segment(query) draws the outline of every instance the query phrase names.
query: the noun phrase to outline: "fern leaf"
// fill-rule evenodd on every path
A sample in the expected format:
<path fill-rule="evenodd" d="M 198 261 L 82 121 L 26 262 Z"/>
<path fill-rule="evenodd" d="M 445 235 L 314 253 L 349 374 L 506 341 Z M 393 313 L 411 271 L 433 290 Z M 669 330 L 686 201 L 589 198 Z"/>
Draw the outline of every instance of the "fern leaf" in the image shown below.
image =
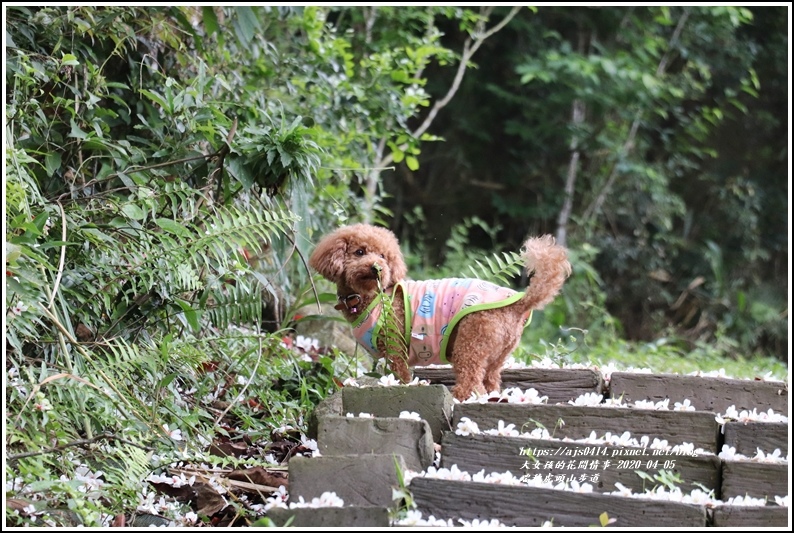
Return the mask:
<path fill-rule="evenodd" d="M 511 283 L 510 278 L 520 275 L 523 264 L 522 256 L 515 252 L 502 252 L 501 256 L 495 253 L 492 257 L 483 257 L 482 261 L 478 260 L 474 260 L 474 264 L 469 266 L 470 270 L 476 278 L 509 285 Z"/>

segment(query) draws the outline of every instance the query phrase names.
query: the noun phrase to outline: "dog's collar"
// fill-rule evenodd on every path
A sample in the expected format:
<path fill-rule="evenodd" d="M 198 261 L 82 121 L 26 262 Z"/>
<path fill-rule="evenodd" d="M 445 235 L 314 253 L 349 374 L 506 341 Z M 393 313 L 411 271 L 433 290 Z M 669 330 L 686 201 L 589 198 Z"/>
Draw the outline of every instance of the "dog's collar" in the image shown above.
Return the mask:
<path fill-rule="evenodd" d="M 355 293 L 345 296 L 338 295 L 337 299 L 339 303 L 333 307 L 337 310 L 342 310 L 346 309 L 355 315 L 358 311 L 358 306 L 361 306 L 362 298 L 360 294 Z"/>
<path fill-rule="evenodd" d="M 356 293 L 351 293 L 353 294 L 343 295 L 337 294 L 337 298 L 338 302 L 333 309 L 341 311 L 346 309 L 351 313 L 356 315 L 359 311 L 359 307 L 363 300 L 360 294 Z M 383 292 L 388 294 L 393 288 L 392 287 L 388 287 Z"/>

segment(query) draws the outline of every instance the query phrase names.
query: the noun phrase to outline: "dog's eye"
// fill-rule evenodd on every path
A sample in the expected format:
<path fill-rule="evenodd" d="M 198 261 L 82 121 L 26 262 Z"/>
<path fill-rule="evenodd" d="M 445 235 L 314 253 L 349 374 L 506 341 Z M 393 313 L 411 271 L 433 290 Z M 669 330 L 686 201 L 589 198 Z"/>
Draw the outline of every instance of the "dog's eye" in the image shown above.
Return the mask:
<path fill-rule="evenodd" d="M 365 250 L 360 248 L 361 249 L 357 249 L 354 253 L 358 256 L 362 256 L 365 254 Z"/>

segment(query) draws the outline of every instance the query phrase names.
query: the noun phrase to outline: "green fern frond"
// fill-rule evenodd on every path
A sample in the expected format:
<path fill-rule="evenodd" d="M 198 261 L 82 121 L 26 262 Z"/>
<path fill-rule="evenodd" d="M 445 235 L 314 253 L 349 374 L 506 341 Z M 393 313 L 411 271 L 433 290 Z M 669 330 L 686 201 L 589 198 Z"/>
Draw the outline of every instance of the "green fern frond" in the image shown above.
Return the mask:
<path fill-rule="evenodd" d="M 223 330 L 228 328 L 232 324 L 257 324 L 261 322 L 263 301 L 262 289 L 257 286 L 253 290 L 239 285 L 225 290 L 214 292 L 213 301 L 208 303 L 206 308 L 211 323 L 217 328 Z"/>
<path fill-rule="evenodd" d="M 210 260 L 215 261 L 224 266 L 228 266 L 231 256 L 241 247 L 259 247 L 263 243 L 269 243 L 273 240 L 274 236 L 288 232 L 291 224 L 298 220 L 296 216 L 289 211 L 277 210 L 270 211 L 246 210 L 231 207 L 220 209 L 215 219 L 207 225 L 202 236 L 193 242 L 185 243 L 188 256 L 196 268 L 203 266 L 214 267 Z"/>
<path fill-rule="evenodd" d="M 382 307 L 380 320 L 382 337 L 384 341 L 385 349 L 389 359 L 396 357 L 403 358 L 407 363 L 408 357 L 408 344 L 404 333 L 399 326 L 395 312 L 392 303 L 392 298 L 385 294 L 380 282 L 380 277 L 378 277 L 378 284 L 379 292 L 378 296 L 381 300 Z"/>
<path fill-rule="evenodd" d="M 148 453 L 140 447 L 127 444 L 122 444 L 115 446 L 105 446 L 103 450 L 104 457 L 102 461 L 101 467 L 108 482 L 121 487 L 128 485 L 132 482 L 145 480 L 151 472 L 151 461 Z"/>
<path fill-rule="evenodd" d="M 476 278 L 508 285 L 511 283 L 510 278 L 519 276 L 524 265 L 521 255 L 515 252 L 502 252 L 501 257 L 498 253 L 490 257 L 484 257 L 482 261 L 475 260 L 473 265 L 468 266 Z"/>

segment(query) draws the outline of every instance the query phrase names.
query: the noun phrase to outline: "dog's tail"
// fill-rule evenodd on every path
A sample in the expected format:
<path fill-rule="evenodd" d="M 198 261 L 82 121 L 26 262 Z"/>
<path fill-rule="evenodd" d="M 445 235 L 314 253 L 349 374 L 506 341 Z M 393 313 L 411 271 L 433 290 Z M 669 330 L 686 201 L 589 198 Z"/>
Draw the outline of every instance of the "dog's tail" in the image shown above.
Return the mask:
<path fill-rule="evenodd" d="M 567 257 L 567 251 L 564 247 L 557 245 L 553 236 L 545 234 L 545 236 L 529 238 L 521 249 L 529 277 L 529 283 L 525 295 L 522 300 L 528 309 L 541 309 L 555 298 L 567 277 L 571 275 L 571 266 Z"/>

